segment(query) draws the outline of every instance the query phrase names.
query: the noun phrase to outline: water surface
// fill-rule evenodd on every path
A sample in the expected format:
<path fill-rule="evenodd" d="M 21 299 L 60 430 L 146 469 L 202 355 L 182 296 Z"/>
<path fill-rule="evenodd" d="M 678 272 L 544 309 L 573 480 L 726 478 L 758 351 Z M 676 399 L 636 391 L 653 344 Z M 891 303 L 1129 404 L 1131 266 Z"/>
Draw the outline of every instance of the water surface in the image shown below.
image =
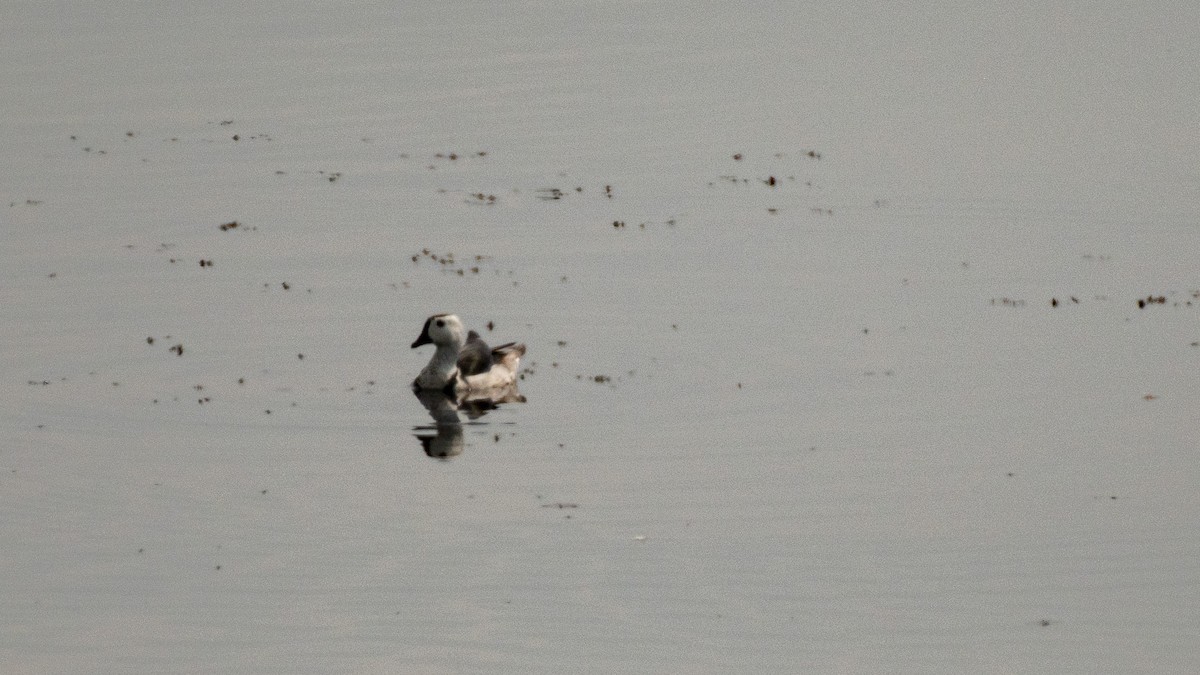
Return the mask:
<path fill-rule="evenodd" d="M 317 9 L 210 2 L 156 9 L 119 1 L 102 7 L 17 3 L 3 23 L 0 118 L 5 174 L 0 261 L 0 538 L 0 655 L 15 672 L 913 671 L 1186 671 L 1200 666 L 1195 423 L 1200 330 L 1195 117 L 1198 16 L 1191 6 L 965 9 L 956 5 L 885 12 L 869 4 L 766 10 L 675 3 L 358 5 Z M 524 401 L 463 420 L 460 454 L 430 459 L 419 439 L 435 421 L 407 387 L 429 352 L 407 348 L 430 313 L 453 310 L 491 342 L 525 341 Z"/>

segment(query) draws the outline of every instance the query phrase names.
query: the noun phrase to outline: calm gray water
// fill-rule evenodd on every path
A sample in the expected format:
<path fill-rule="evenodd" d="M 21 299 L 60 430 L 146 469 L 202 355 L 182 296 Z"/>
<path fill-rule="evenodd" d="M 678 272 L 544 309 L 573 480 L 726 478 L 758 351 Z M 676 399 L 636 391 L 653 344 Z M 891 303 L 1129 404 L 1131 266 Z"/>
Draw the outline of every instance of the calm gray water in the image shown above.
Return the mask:
<path fill-rule="evenodd" d="M 320 8 L 209 2 L 170 6 L 13 3 L 0 24 L 0 159 L 0 657 L 6 672 L 1181 672 L 1200 669 L 1200 585 L 1195 414 L 1200 333 L 1198 135 L 1200 11 L 1185 3 L 968 9 L 954 3 L 890 10 L 866 3 L 762 9 L 715 3 L 355 4 Z M 525 341 L 523 401 L 462 419 L 449 458 L 428 458 L 421 441 L 435 421 L 407 386 L 432 351 L 409 349 L 427 315 L 452 310 L 492 342 Z"/>

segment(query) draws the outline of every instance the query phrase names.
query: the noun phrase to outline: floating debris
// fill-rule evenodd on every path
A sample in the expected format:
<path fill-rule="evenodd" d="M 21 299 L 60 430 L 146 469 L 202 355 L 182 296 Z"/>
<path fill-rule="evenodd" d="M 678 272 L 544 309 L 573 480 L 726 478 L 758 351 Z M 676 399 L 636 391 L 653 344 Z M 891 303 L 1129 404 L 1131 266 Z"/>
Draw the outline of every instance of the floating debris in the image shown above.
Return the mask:
<path fill-rule="evenodd" d="M 1052 297 L 1050 303 L 1052 307 L 1057 307 L 1061 304 L 1065 304 L 1066 300 L 1060 301 L 1056 297 Z M 1080 301 L 1077 296 L 1068 296 L 1068 298 L 1072 304 L 1080 304 Z"/>
<path fill-rule="evenodd" d="M 1012 307 L 1018 307 L 1023 306 L 1026 304 L 1024 300 L 1008 298 L 1007 296 L 1002 298 L 991 298 L 990 304 L 994 306 L 997 305 Z"/>
<path fill-rule="evenodd" d="M 456 265 L 457 261 L 454 253 L 450 252 L 443 254 L 437 254 L 426 248 L 419 253 L 409 256 L 413 263 L 419 263 L 422 258 L 429 258 L 445 268 L 449 268 Z M 465 276 L 468 271 L 472 274 L 479 275 L 482 271 L 482 265 L 473 265 L 468 267 L 460 267 L 456 269 L 443 269 L 444 274 L 452 271 L 459 276 Z M 478 254 L 471 257 L 472 261 L 479 262 L 490 260 L 490 256 Z M 405 287 L 409 286 L 405 281 Z M 509 274 L 513 274 L 510 270 Z"/>

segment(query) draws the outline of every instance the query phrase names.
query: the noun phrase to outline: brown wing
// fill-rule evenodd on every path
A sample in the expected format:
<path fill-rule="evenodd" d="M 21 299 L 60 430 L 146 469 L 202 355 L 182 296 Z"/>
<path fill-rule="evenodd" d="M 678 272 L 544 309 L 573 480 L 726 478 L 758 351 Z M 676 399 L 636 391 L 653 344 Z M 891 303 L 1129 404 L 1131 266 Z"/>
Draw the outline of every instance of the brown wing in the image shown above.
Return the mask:
<path fill-rule="evenodd" d="M 470 331 L 466 342 L 458 355 L 457 363 L 460 373 L 463 377 L 484 373 L 490 370 L 493 364 L 492 351 L 475 331 Z"/>

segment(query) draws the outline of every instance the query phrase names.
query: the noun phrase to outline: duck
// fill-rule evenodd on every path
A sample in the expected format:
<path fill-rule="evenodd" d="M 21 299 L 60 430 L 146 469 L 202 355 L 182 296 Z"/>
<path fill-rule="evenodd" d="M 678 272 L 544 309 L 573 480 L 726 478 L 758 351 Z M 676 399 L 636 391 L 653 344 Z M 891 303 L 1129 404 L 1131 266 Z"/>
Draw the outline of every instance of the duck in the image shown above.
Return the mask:
<path fill-rule="evenodd" d="M 416 391 L 440 391 L 456 396 L 483 393 L 512 386 L 516 382 L 521 358 L 526 352 L 525 344 L 512 342 L 490 348 L 477 332 L 466 330 L 460 318 L 454 314 L 444 313 L 431 316 L 427 319 L 419 336 L 410 347 L 414 349 L 427 344 L 434 344 L 436 349 L 428 364 L 422 369 L 412 385 Z"/>

